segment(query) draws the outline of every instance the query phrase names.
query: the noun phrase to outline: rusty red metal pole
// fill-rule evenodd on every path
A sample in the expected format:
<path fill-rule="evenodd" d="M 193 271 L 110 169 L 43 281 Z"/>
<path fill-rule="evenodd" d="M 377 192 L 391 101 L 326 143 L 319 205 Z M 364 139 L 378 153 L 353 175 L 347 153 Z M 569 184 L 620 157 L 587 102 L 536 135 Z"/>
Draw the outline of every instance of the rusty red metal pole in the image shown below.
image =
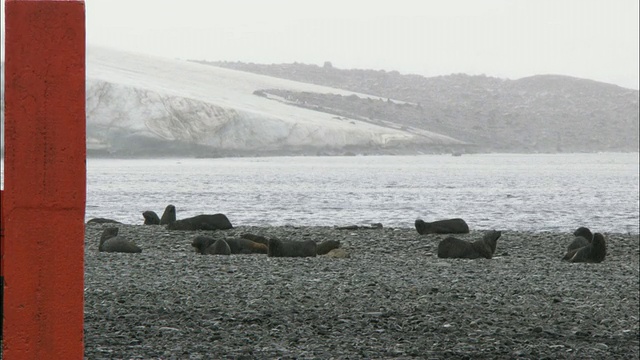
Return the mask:
<path fill-rule="evenodd" d="M 4 229 L 3 225 L 4 219 L 2 202 L 3 204 L 3 192 L 4 191 L 0 190 L 0 338 L 2 338 L 4 317 L 3 313 L 4 305 L 3 306 L 4 300 Z"/>
<path fill-rule="evenodd" d="M 85 54 L 85 1 L 45 0 L 5 0 L 5 160 L 3 203 L 4 252 L 4 314 L 3 359 L 83 359 L 83 328 L 84 220 L 86 189 Z"/>

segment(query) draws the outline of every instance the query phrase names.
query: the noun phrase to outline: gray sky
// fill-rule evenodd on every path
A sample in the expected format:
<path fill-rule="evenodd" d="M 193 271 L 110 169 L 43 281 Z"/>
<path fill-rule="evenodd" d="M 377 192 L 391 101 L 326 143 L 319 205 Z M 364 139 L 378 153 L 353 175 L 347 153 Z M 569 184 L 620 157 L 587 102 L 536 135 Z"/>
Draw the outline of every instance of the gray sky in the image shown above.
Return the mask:
<path fill-rule="evenodd" d="M 480 74 L 513 79 L 539 74 L 561 74 L 607 82 L 638 90 L 639 66 L 639 0 L 295 0 L 179 0 L 86 0 L 87 43 L 180 59 L 221 60 L 266 63 L 285 63 L 298 62 L 322 65 L 325 60 L 340 68 L 382 69 L 433 76 L 455 73 Z"/>

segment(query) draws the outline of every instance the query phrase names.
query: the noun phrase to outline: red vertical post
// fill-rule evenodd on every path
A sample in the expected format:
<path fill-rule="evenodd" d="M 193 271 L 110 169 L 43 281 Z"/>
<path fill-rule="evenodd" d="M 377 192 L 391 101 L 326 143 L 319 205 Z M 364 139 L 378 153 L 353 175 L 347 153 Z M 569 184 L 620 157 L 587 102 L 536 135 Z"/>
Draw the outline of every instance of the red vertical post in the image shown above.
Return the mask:
<path fill-rule="evenodd" d="M 86 195 L 85 48 L 85 1 L 45 0 L 5 0 L 5 160 L 3 203 L 4 251 L 4 314 L 3 359 L 82 359 L 84 354 L 83 337 L 84 216 Z"/>
<path fill-rule="evenodd" d="M 3 306 L 4 296 L 4 230 L 3 225 L 4 219 L 2 207 L 3 197 L 3 192 L 4 191 L 0 190 L 0 338 L 2 338 L 3 322 L 4 317 L 3 312 L 4 304 Z"/>

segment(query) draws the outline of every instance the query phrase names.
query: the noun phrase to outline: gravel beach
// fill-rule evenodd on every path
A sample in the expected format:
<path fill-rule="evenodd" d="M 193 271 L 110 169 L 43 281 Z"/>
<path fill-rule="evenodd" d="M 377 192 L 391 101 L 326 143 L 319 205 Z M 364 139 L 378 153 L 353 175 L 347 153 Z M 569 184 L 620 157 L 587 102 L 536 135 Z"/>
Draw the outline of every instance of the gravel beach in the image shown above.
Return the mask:
<path fill-rule="evenodd" d="M 121 235 L 135 241 L 144 251 L 140 254 L 99 253 L 99 237 L 106 224 L 87 224 L 85 266 L 85 354 L 87 359 L 380 359 L 384 358 L 469 359 L 554 359 L 558 358 L 639 359 L 639 240 L 636 234 L 606 234 L 608 256 L 601 264 L 571 264 L 560 260 L 573 237 L 571 233 L 528 233 L 503 230 L 493 260 L 438 259 L 437 244 L 445 235 L 420 235 L 412 228 L 340 230 L 333 227 L 239 227 L 223 231 L 170 231 L 161 226 L 119 225 Z M 190 242 L 197 234 L 229 239 L 246 233 L 293 240 L 338 240 L 351 257 L 338 258 L 325 255 L 312 258 L 270 258 L 262 254 L 221 256 L 196 254 Z M 473 241 L 483 235 L 480 230 L 456 237 Z"/>

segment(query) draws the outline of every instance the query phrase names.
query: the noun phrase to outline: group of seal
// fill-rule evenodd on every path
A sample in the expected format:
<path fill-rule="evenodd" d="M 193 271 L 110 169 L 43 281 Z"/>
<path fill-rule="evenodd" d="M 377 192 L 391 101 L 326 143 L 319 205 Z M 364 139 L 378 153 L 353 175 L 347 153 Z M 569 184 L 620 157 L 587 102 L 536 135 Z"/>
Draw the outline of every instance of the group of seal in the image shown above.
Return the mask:
<path fill-rule="evenodd" d="M 604 237 L 601 233 L 592 233 L 587 227 L 580 227 L 574 231 L 574 239 L 567 248 L 567 252 L 562 259 L 574 263 L 582 262 L 587 263 L 600 263 L 606 258 L 606 241 Z"/>
<path fill-rule="evenodd" d="M 199 235 L 194 238 L 191 245 L 195 248 L 196 253 L 204 255 L 258 254 L 266 254 L 270 257 L 313 257 L 327 254 L 333 250 L 340 248 L 340 242 L 336 240 L 328 240 L 318 244 L 312 240 L 300 241 L 286 240 L 282 240 L 275 238 L 267 238 L 260 235 L 250 234 L 242 234 L 240 238 L 232 238 L 218 239 L 211 237 Z"/>
<path fill-rule="evenodd" d="M 176 222 L 176 211 L 174 205 L 168 205 L 165 209 L 161 219 L 157 214 L 157 213 L 151 210 L 144 211 L 142 214 L 144 219 L 144 225 L 166 225 L 172 222 Z M 123 224 L 120 222 L 112 219 L 106 218 L 93 218 L 86 222 L 88 223 L 107 224 L 107 223 L 114 224 Z"/>
<path fill-rule="evenodd" d="M 269 238 L 253 234 L 243 234 L 238 238 L 216 238 L 199 235 L 194 238 L 191 245 L 195 248 L 196 253 L 207 255 L 255 254 L 266 254 L 270 257 L 311 257 L 328 254 L 341 246 L 339 240 L 329 240 L 319 243 L 312 240 L 298 241 Z M 145 225 L 166 225 L 167 230 L 225 230 L 234 228 L 225 214 L 204 214 L 179 220 L 176 219 L 176 209 L 174 205 L 167 205 L 161 219 L 155 212 L 148 210 L 142 213 Z M 498 240 L 501 236 L 501 231 L 492 230 L 484 233 L 483 237 L 473 242 L 450 236 L 439 242 L 437 252 L 438 258 L 453 258 L 472 259 L 483 258 L 490 259 L 494 256 Z M 575 238 L 568 247 L 563 259 L 570 262 L 598 263 L 603 261 L 606 255 L 606 242 L 604 236 L 599 233 L 592 234 L 588 228 L 580 227 L 574 231 Z M 460 217 L 429 222 L 419 219 L 415 220 L 415 228 L 420 235 L 429 234 L 469 234 L 469 225 Z M 138 246 L 118 235 L 118 227 L 108 227 L 102 232 L 98 251 L 107 252 L 139 253 L 142 251 Z M 369 229 L 382 229 L 382 224 L 376 223 L 369 227 L 336 227 L 340 230 Z M 119 223 L 112 220 L 101 218 L 96 218 L 89 221 L 96 223 Z"/>
<path fill-rule="evenodd" d="M 166 207 L 161 218 L 157 215 L 157 213 L 151 210 L 144 211 L 142 214 L 144 219 L 144 225 L 167 225 L 171 223 L 176 221 L 176 210 L 175 206 L 170 204 L 166 206 Z"/>
<path fill-rule="evenodd" d="M 249 234 L 243 234 L 238 238 L 216 238 L 200 235 L 194 238 L 191 245 L 195 248 L 196 253 L 206 255 L 256 254 L 266 254 L 271 257 L 307 257 L 327 254 L 335 249 L 340 248 L 340 242 L 336 240 L 330 240 L 317 244 L 313 241 L 301 241 L 281 240 L 273 238 L 269 239 L 261 235 Z M 170 204 L 165 209 L 161 218 L 156 212 L 149 210 L 143 212 L 144 225 L 166 225 L 167 230 L 186 230 L 190 231 L 203 230 L 207 231 L 232 229 L 233 226 L 225 214 L 203 214 L 178 220 L 176 216 L 176 207 Z M 141 253 L 142 249 L 132 242 L 118 235 L 119 228 L 115 227 L 107 227 L 102 233 L 98 249 L 101 252 Z M 109 219 L 95 218 L 87 223 L 120 223 Z"/>
<path fill-rule="evenodd" d="M 165 209 L 161 219 L 154 211 L 150 210 L 144 211 L 142 214 L 144 218 L 144 225 L 166 225 L 168 230 L 224 230 L 234 228 L 226 215 L 218 213 L 216 214 L 203 214 L 178 220 L 177 219 L 175 206 L 170 204 Z"/>
<path fill-rule="evenodd" d="M 452 237 L 447 237 L 438 244 L 438 252 L 437 254 L 439 258 L 458 258 L 473 259 L 482 258 L 491 259 L 495 253 L 497 242 L 501 235 L 500 231 L 491 230 L 485 233 L 483 238 L 472 242 Z M 565 254 L 563 260 L 571 262 L 600 263 L 606 258 L 606 241 L 603 235 L 600 233 L 593 234 L 587 227 L 580 227 L 573 232 L 575 238 L 568 246 Z M 436 234 L 469 233 L 469 227 L 463 219 L 456 218 L 427 222 L 420 219 L 415 221 L 415 228 L 420 235 L 427 234 Z"/>
<path fill-rule="evenodd" d="M 201 235 L 194 238 L 191 245 L 194 247 L 197 253 L 205 255 L 220 255 L 243 254 L 254 254 L 252 253 L 266 254 L 268 250 L 266 244 L 244 238 L 232 238 L 218 239 Z"/>
<path fill-rule="evenodd" d="M 501 231 L 491 230 L 484 234 L 483 238 L 472 242 L 452 237 L 448 237 L 438 243 L 438 250 L 437 254 L 439 258 L 454 258 L 473 259 L 482 258 L 491 259 L 494 255 L 498 240 L 501 235 Z M 415 220 L 415 228 L 420 235 L 431 234 L 466 234 L 470 232 L 469 227 L 465 220 L 460 218 L 447 219 L 430 222 L 426 222 L 420 219 Z"/>

